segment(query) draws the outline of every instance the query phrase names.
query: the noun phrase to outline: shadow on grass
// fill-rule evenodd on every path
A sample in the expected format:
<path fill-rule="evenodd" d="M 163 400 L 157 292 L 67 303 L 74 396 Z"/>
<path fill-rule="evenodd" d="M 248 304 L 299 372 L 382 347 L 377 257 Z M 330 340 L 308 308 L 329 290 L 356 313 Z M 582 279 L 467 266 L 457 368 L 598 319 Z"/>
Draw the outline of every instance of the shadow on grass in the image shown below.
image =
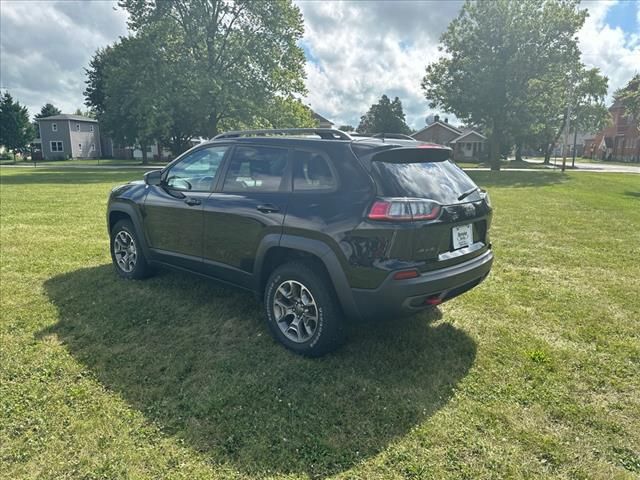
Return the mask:
<path fill-rule="evenodd" d="M 624 195 L 637 198 L 640 198 L 640 191 L 637 192 L 633 191 L 626 191 L 625 190 Z"/>
<path fill-rule="evenodd" d="M 475 359 L 476 343 L 462 331 L 440 320 L 440 310 L 408 319 L 353 325 L 348 343 L 340 351 L 319 359 L 306 359 L 293 355 L 271 340 L 253 295 L 180 273 L 166 272 L 141 283 L 119 280 L 109 265 L 73 271 L 46 281 L 46 292 L 59 311 L 59 322 L 38 336 L 55 334 L 77 360 L 87 366 L 107 388 L 119 393 L 126 401 L 169 434 L 177 436 L 214 463 L 232 466 L 254 477 L 276 473 L 294 473 L 317 477 L 338 473 L 376 454 L 447 403 L 456 384 L 465 376 Z"/>
<path fill-rule="evenodd" d="M 476 183 L 482 187 L 536 187 L 564 183 L 570 180 L 568 176 L 562 172 L 545 170 L 517 171 L 473 171 L 473 168 L 465 171 Z"/>

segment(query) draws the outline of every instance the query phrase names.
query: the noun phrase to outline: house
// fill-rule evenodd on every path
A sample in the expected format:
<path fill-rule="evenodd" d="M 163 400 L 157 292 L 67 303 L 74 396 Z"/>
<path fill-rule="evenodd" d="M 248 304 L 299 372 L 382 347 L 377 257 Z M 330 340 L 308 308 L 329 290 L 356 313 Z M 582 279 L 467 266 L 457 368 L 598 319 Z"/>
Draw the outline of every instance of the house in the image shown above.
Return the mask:
<path fill-rule="evenodd" d="M 576 156 L 583 156 L 588 146 L 592 145 L 594 138 L 594 132 L 581 132 L 569 131 L 567 135 L 568 142 L 567 147 L 567 156 L 573 156 L 574 144 L 575 143 Z M 552 153 L 553 156 L 563 156 L 563 146 L 565 135 L 565 130 L 564 130 L 560 135 L 558 143 L 556 144 Z"/>
<path fill-rule="evenodd" d="M 640 162 L 640 131 L 638 127 L 638 122 L 631 115 L 626 113 L 624 105 L 621 101 L 616 101 L 609 109 L 612 119 L 612 124 L 596 134 L 593 140 L 584 154 L 586 156 L 603 160 L 628 161 Z"/>
<path fill-rule="evenodd" d="M 319 128 L 333 128 L 334 124 L 334 123 L 314 111 L 312 111 L 313 116 L 317 124 L 318 129 Z"/>
<path fill-rule="evenodd" d="M 78 115 L 61 114 L 38 119 L 43 160 L 78 158 L 98 158 L 102 156 L 98 120 Z"/>
<path fill-rule="evenodd" d="M 487 138 L 476 130 L 470 128 L 464 129 L 460 129 L 449 124 L 448 119 L 441 121 L 439 115 L 434 115 L 432 123 L 410 136 L 419 141 L 449 146 L 453 149 L 453 158 L 457 161 L 478 161 L 486 158 L 487 144 L 486 146 Z"/>

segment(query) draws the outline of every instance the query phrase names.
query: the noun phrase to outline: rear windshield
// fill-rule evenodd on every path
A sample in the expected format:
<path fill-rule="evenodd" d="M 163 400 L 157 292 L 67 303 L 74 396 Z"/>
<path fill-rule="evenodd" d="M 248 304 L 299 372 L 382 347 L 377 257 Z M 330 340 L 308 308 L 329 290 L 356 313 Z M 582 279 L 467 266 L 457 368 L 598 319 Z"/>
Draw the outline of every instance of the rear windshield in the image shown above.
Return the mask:
<path fill-rule="evenodd" d="M 449 160 L 438 162 L 404 163 L 392 163 L 377 161 L 372 162 L 373 169 L 377 172 L 378 182 L 381 189 L 380 195 L 391 197 L 405 197 L 428 198 L 444 204 L 451 204 L 465 202 L 476 201 L 480 199 L 480 195 L 476 192 L 470 195 L 460 202 L 457 198 L 463 193 L 473 189 L 476 185 L 463 170 Z"/>

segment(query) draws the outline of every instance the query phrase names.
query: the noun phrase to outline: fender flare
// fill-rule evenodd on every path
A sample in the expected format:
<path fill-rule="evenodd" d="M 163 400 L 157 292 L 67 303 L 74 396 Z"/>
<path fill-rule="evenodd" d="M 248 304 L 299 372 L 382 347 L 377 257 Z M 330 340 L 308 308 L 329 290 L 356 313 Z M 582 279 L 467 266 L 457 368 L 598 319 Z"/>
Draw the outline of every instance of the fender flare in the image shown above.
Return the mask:
<path fill-rule="evenodd" d="M 306 237 L 283 234 L 270 234 L 263 238 L 257 250 L 255 269 L 256 292 L 259 290 L 259 284 L 262 274 L 264 260 L 269 250 L 275 247 L 283 247 L 304 252 L 315 256 L 323 263 L 328 273 L 339 301 L 346 315 L 353 318 L 360 317 L 351 289 L 342 265 L 334 251 L 324 242 Z"/>
<path fill-rule="evenodd" d="M 134 206 L 128 203 L 122 201 L 118 201 L 111 204 L 108 209 L 107 218 L 107 226 L 110 234 L 111 225 L 109 220 L 112 213 L 117 212 L 126 214 L 131 220 L 135 229 L 146 259 L 150 261 L 151 259 L 151 254 L 144 232 L 142 225 L 142 221 L 140 214 Z"/>

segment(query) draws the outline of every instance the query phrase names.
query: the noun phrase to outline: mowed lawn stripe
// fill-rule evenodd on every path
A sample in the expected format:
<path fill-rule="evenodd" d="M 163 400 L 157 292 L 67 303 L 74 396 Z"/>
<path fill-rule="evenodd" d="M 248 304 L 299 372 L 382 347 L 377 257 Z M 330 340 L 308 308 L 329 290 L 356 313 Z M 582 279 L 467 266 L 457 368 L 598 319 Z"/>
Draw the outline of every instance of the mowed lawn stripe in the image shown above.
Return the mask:
<path fill-rule="evenodd" d="M 350 342 L 337 353 L 315 360 L 297 358 L 270 340 L 259 306 L 250 294 L 185 274 L 166 271 L 142 283 L 118 280 L 110 265 L 104 212 L 110 187 L 141 176 L 141 171 L 103 171 L 75 169 L 0 169 L 1 322 L 0 331 L 0 476 L 11 478 L 598 478 L 636 478 L 640 473 L 640 260 L 640 175 L 548 172 L 470 172 L 477 182 L 490 190 L 495 212 L 491 236 L 497 260 L 491 275 L 481 286 L 432 312 L 414 318 L 350 325 Z"/>

